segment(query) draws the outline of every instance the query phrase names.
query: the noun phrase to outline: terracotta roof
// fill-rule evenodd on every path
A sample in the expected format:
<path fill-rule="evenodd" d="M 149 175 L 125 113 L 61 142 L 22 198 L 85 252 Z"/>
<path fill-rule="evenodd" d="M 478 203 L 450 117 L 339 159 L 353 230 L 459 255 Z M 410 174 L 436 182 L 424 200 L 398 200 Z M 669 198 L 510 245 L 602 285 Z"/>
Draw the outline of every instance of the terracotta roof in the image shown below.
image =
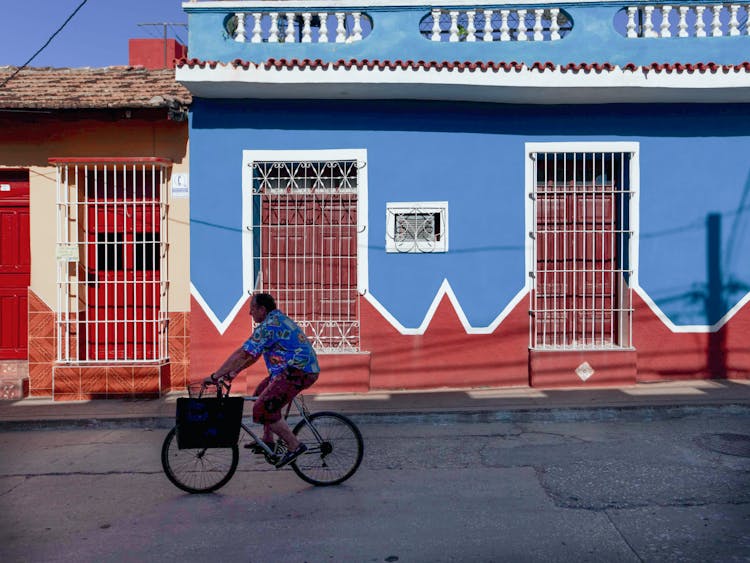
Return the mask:
<path fill-rule="evenodd" d="M 247 70 L 251 67 L 269 69 L 312 69 L 333 70 L 340 69 L 397 70 L 415 70 L 424 69 L 456 71 L 505 71 L 531 69 L 542 71 L 549 70 L 563 72 L 593 72 L 611 71 L 618 67 L 610 63 L 569 63 L 560 65 L 549 62 L 536 62 L 529 65 L 513 61 L 509 62 L 475 61 L 421 61 L 351 59 L 328 62 L 318 59 L 271 59 L 261 63 L 254 63 L 238 59 L 225 63 L 195 59 L 182 59 L 177 62 L 177 67 L 200 68 L 223 66 L 241 67 Z M 716 72 L 750 72 L 750 62 L 745 61 L 734 65 L 722 65 L 712 62 L 702 63 L 652 63 L 648 65 L 637 65 L 629 63 L 620 67 L 625 71 L 693 73 Z"/>
<path fill-rule="evenodd" d="M 190 92 L 175 80 L 174 69 L 148 70 L 142 67 L 114 66 L 102 68 L 24 68 L 0 89 L 0 108 L 9 109 L 95 109 L 118 108 L 151 108 L 168 107 L 176 102 L 181 105 L 187 105 L 193 100 Z M 0 67 L 0 85 L 15 72 L 17 67 Z"/>

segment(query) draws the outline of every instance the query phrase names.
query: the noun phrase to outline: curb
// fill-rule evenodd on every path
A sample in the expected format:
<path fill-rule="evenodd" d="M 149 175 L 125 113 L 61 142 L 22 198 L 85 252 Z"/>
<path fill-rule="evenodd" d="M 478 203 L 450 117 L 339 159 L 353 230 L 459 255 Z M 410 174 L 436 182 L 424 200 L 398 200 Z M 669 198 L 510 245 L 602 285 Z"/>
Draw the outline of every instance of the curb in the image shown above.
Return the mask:
<path fill-rule="evenodd" d="M 348 412 L 344 409 L 338 411 L 361 424 L 432 423 L 436 424 L 459 423 L 529 423 L 533 422 L 560 423 L 597 421 L 608 422 L 645 422 L 657 420 L 677 419 L 701 415 L 730 416 L 750 416 L 750 404 L 742 402 L 708 405 L 631 405 L 591 407 L 537 407 L 506 409 L 460 410 L 444 411 L 432 410 L 389 412 Z M 174 415 L 167 416 L 99 417 L 0 421 L 0 432 L 15 431 L 104 429 L 130 428 L 137 429 L 170 429 L 175 423 Z M 336 409 L 319 409 L 323 411 Z"/>

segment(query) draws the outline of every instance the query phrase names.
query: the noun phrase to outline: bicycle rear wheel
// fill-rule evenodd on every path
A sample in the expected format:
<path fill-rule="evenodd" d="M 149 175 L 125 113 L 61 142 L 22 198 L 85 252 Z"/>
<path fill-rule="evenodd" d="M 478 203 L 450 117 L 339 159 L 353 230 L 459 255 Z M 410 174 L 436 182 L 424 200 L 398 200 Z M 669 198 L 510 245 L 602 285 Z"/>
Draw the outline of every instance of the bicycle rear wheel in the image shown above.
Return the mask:
<path fill-rule="evenodd" d="M 363 458 L 363 441 L 359 428 L 348 418 L 335 412 L 320 412 L 311 415 L 307 421 L 303 419 L 295 427 L 293 431 L 296 437 L 308 447 L 308 451 L 290 464 L 292 468 L 298 476 L 307 482 L 319 486 L 336 485 L 348 479 L 356 472 Z"/>
<path fill-rule="evenodd" d="M 231 478 L 235 472 L 238 464 L 239 452 L 237 445 L 227 448 L 179 449 L 177 442 L 177 427 L 174 427 L 165 438 L 162 448 L 161 459 L 164 472 L 170 481 L 179 488 L 190 493 L 206 493 L 214 491 L 225 485 Z"/>

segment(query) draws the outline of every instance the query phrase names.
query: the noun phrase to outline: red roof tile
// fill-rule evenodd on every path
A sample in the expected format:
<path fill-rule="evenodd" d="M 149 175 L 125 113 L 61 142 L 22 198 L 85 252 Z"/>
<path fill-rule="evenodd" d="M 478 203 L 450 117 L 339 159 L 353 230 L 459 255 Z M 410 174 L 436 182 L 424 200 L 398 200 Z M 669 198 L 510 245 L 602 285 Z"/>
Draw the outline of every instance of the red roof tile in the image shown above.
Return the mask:
<path fill-rule="evenodd" d="M 24 68 L 0 89 L 0 109 L 95 109 L 118 108 L 152 108 L 167 107 L 176 102 L 181 105 L 187 105 L 193 100 L 190 92 L 175 80 L 174 69 L 150 70 L 140 67 L 119 66 L 99 68 Z M 18 69 L 15 67 L 0 67 L 0 85 Z"/>

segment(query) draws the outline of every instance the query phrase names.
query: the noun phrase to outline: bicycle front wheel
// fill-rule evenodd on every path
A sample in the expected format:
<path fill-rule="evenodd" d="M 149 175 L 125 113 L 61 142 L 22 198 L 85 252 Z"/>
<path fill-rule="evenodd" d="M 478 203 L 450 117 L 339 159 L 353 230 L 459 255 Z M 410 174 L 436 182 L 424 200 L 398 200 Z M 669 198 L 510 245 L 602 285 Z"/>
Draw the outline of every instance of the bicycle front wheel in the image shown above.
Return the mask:
<path fill-rule="evenodd" d="M 179 449 L 177 442 L 177 430 L 175 426 L 165 438 L 162 448 L 161 459 L 164 472 L 170 481 L 179 488 L 190 493 L 208 493 L 216 490 L 223 486 L 231 479 L 237 468 L 239 456 L 239 450 L 236 444 L 230 448 Z"/>
<path fill-rule="evenodd" d="M 336 485 L 348 479 L 356 472 L 363 458 L 363 441 L 359 428 L 348 418 L 335 412 L 320 412 L 311 415 L 307 420 L 303 419 L 296 426 L 293 431 L 296 437 L 308 447 L 308 451 L 290 464 L 292 468 L 298 476 L 307 482 L 319 486 Z"/>

